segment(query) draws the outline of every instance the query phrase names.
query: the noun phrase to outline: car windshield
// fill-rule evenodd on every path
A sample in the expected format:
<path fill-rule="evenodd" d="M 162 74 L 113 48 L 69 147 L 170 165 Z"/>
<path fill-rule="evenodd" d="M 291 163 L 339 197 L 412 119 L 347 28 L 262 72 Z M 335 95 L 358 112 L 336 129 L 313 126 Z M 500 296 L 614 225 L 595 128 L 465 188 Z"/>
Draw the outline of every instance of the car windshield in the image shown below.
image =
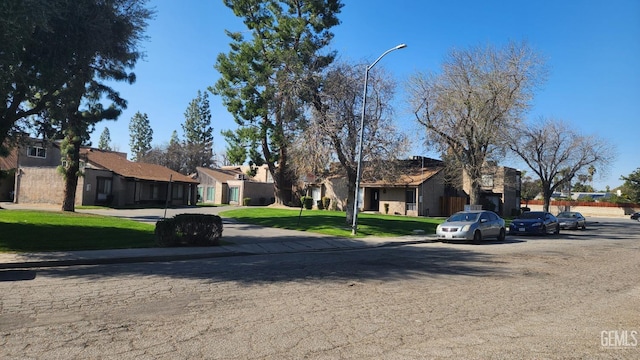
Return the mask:
<path fill-rule="evenodd" d="M 576 218 L 577 216 L 577 214 L 576 213 L 568 212 L 560 212 L 557 217 L 566 218 Z"/>
<path fill-rule="evenodd" d="M 545 213 L 543 212 L 525 212 L 519 217 L 522 219 L 541 219 L 545 218 Z"/>
<path fill-rule="evenodd" d="M 461 221 L 466 222 L 475 222 L 480 214 L 481 213 L 457 213 L 453 215 L 446 221 L 451 222 L 457 222 Z"/>

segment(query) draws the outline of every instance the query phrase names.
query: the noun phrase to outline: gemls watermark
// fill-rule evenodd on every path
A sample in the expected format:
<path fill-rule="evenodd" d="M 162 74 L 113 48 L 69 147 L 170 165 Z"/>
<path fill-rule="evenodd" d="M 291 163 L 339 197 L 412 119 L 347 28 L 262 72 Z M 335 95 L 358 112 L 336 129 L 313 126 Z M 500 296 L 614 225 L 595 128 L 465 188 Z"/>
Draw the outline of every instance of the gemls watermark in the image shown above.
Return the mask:
<path fill-rule="evenodd" d="M 640 336 L 638 336 L 638 331 L 634 330 L 604 330 L 600 332 L 601 342 L 601 346 L 608 348 L 629 348 L 638 346 L 638 340 Z"/>

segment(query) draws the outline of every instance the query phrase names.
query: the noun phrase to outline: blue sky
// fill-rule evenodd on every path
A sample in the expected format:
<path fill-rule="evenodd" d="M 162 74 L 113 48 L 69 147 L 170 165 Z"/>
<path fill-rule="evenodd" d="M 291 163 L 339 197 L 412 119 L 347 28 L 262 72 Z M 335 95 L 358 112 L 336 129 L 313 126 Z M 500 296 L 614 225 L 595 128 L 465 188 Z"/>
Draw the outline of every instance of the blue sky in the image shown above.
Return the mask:
<path fill-rule="evenodd" d="M 420 132 L 402 100 L 402 82 L 416 72 L 437 71 L 449 49 L 491 44 L 500 46 L 510 41 L 526 41 L 546 58 L 550 73 L 546 83 L 537 93 L 528 118 L 551 117 L 567 121 L 584 134 L 596 134 L 616 145 L 617 157 L 606 172 L 597 173 L 594 185 L 598 190 L 621 185 L 620 176 L 629 174 L 640 167 L 640 65 L 640 0 L 549 1 L 502 1 L 346 0 L 340 18 L 341 24 L 333 29 L 335 37 L 332 47 L 345 60 L 372 62 L 384 51 L 400 43 L 406 43 L 408 47 L 386 56 L 376 67 L 383 67 L 395 77 L 399 83 L 396 117 L 399 126 L 414 134 Z M 150 0 L 157 13 L 147 32 L 149 39 L 142 44 L 147 57 L 136 65 L 137 82 L 133 85 L 119 84 L 113 85 L 128 102 L 128 107 L 117 121 L 106 121 L 97 125 L 92 140 L 95 146 L 105 125 L 110 130 L 112 143 L 119 151 L 130 153 L 128 123 L 137 110 L 148 114 L 154 132 L 153 145 L 167 143 L 173 130 L 181 131 L 185 109 L 198 92 L 212 85 L 220 77 L 213 66 L 218 54 L 230 50 L 224 30 L 242 31 L 245 27 L 220 0 Z M 220 99 L 210 94 L 215 152 L 222 153 L 226 145 L 219 131 L 236 127 L 232 117 L 223 106 Z M 415 139 L 416 147 L 411 155 L 436 156 Z M 526 169 L 510 159 L 503 164 Z"/>

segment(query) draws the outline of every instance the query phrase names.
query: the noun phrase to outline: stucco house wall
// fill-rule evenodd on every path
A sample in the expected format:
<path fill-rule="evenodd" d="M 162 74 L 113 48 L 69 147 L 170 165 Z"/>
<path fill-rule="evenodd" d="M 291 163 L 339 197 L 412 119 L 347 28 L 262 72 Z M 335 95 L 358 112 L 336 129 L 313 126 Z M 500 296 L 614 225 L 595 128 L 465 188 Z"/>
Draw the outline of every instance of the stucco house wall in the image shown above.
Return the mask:
<path fill-rule="evenodd" d="M 261 182 L 248 181 L 244 183 L 243 198 L 251 198 L 250 205 L 266 205 L 271 204 L 275 201 L 274 196 L 274 184 Z"/>
<path fill-rule="evenodd" d="M 324 195 L 330 199 L 330 209 L 334 210 L 345 211 L 348 204 L 352 204 L 352 200 L 347 199 L 348 185 L 347 179 L 344 177 L 332 177 L 326 181 L 322 184 L 324 188 Z"/>
<path fill-rule="evenodd" d="M 388 214 L 405 215 L 406 213 L 406 202 L 404 201 L 406 190 L 403 188 L 392 188 L 388 189 L 384 189 L 380 194 L 380 200 L 378 209 L 370 209 L 378 212 L 385 214 L 385 208 L 384 204 L 389 204 Z"/>
<path fill-rule="evenodd" d="M 61 174 L 54 167 L 22 167 L 21 165 L 17 175 L 19 178 L 17 190 L 16 190 L 18 202 L 22 203 L 62 204 L 64 196 L 64 181 Z M 82 205 L 82 190 L 84 186 L 84 179 L 79 176 L 76 194 L 75 205 Z"/>

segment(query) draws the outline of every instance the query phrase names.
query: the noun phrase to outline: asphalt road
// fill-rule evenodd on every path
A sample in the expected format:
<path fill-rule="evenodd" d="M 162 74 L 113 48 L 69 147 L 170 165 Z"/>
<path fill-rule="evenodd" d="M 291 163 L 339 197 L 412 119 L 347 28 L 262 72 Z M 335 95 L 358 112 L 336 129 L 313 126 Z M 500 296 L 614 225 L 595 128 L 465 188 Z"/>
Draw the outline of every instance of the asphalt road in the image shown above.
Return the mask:
<path fill-rule="evenodd" d="M 508 237 L 506 243 L 488 242 L 482 245 L 434 243 L 360 250 L 222 258 L 181 262 L 67 267 L 25 270 L 17 281 L 0 281 L 0 359 L 163 359 L 188 358 L 215 359 L 492 359 L 589 359 L 640 359 L 640 224 L 626 219 L 600 219 L 585 231 L 564 231 L 557 237 Z"/>

